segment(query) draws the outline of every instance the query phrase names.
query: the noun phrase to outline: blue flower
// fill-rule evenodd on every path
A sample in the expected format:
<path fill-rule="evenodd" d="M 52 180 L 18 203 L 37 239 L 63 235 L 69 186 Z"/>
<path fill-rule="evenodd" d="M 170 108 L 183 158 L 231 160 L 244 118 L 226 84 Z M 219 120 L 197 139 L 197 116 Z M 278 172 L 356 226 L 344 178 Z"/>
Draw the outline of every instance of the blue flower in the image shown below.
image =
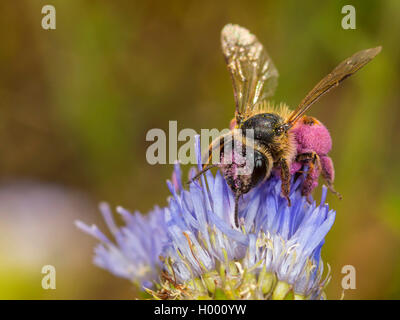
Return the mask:
<path fill-rule="evenodd" d="M 137 213 L 133 215 L 120 208 L 116 209 L 123 216 L 126 226 L 119 228 L 114 225 L 108 205 L 102 205 L 101 210 L 109 228 L 116 239 L 116 244 L 111 243 L 95 226 L 90 228 L 78 221 L 78 226 L 102 242 L 96 249 L 95 263 L 117 275 L 141 283 L 156 298 L 195 299 L 201 298 L 268 299 L 296 298 L 301 299 L 320 299 L 324 297 L 323 291 L 330 277 L 328 272 L 324 277 L 324 264 L 321 258 L 321 250 L 326 235 L 334 223 L 336 213 L 325 203 L 327 191 L 323 186 L 321 204 L 309 203 L 301 194 L 302 176 L 292 181 L 290 198 L 292 205 L 288 208 L 287 200 L 281 197 L 281 180 L 273 175 L 265 182 L 244 195 L 239 204 L 239 216 L 240 226 L 236 227 L 234 219 L 234 196 L 219 170 L 215 176 L 208 170 L 198 181 L 191 183 L 187 189 L 183 187 L 180 166 L 176 163 L 172 180 L 167 182 L 172 195 L 168 200 L 168 206 L 163 209 L 157 208 L 145 217 Z M 196 136 L 197 163 L 201 163 L 200 140 Z M 195 170 L 190 170 L 189 179 L 195 175 Z M 154 288 L 150 282 L 160 280 Z M 155 233 L 157 237 L 148 237 Z"/>
<path fill-rule="evenodd" d="M 120 214 L 125 224 L 123 227 L 117 227 L 114 221 L 112 212 L 108 204 L 100 203 L 100 210 L 107 225 L 112 234 L 115 239 L 115 243 L 109 240 L 95 225 L 89 226 L 80 221 L 75 221 L 78 228 L 91 235 L 101 242 L 95 249 L 94 263 L 98 266 L 107 270 L 117 276 L 128 279 L 142 287 L 152 287 L 152 283 L 159 278 L 159 273 L 161 268 L 162 262 L 159 258 L 162 251 L 163 242 L 166 241 L 166 229 L 164 217 L 164 210 L 157 207 L 146 215 L 142 215 L 138 211 L 133 214 L 121 207 L 117 207 L 116 211 Z"/>
<path fill-rule="evenodd" d="M 323 268 L 320 252 L 326 235 L 334 223 L 335 214 L 325 202 L 327 189 L 323 188 L 321 204 L 309 204 L 300 189 L 301 177 L 292 183 L 291 200 L 292 206 L 288 208 L 286 199 L 281 197 L 281 183 L 279 178 L 273 177 L 241 198 L 239 210 L 240 228 L 236 228 L 234 220 L 234 196 L 220 173 L 214 176 L 209 171 L 201 179 L 201 183 L 195 182 L 189 185 L 189 190 L 185 190 L 178 180 L 178 188 L 168 181 L 168 185 L 173 196 L 166 211 L 168 243 L 163 254 L 170 259 L 169 268 L 170 274 L 174 276 L 177 283 L 185 283 L 194 279 L 199 279 L 213 271 L 218 270 L 224 265 L 225 274 L 231 261 L 235 264 L 239 273 L 251 272 L 256 275 L 263 271 L 275 276 L 274 285 L 264 294 L 255 288 L 247 297 L 284 297 L 291 290 L 297 298 L 321 298 L 322 290 L 329 278 L 322 280 Z M 176 177 L 181 177 L 179 165 L 175 165 Z M 198 137 L 196 143 L 196 151 L 201 149 Z M 214 275 L 213 281 L 218 283 L 219 276 Z M 236 292 L 236 297 L 243 298 L 240 292 Z M 201 163 L 200 152 L 198 152 L 198 162 Z"/>

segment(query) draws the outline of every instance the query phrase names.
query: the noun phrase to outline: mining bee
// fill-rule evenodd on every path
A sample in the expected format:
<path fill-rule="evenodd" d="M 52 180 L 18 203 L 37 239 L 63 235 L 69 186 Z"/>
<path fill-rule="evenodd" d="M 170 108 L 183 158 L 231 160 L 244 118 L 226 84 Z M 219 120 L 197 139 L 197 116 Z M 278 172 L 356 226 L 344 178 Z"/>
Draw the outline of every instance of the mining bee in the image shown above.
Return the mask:
<path fill-rule="evenodd" d="M 330 191 L 341 197 L 333 188 L 334 170 L 332 159 L 327 155 L 331 148 L 332 142 L 329 132 L 323 124 L 315 118 L 305 115 L 306 111 L 323 95 L 368 63 L 381 51 L 381 47 L 367 49 L 356 53 L 341 63 L 315 86 L 292 112 L 285 103 L 277 107 L 263 100 L 273 94 L 277 85 L 278 72 L 266 51 L 256 37 L 246 29 L 237 25 L 228 24 L 223 29 L 221 35 L 222 50 L 232 81 L 235 105 L 235 117 L 231 122 L 229 134 L 222 135 L 211 143 L 202 170 L 191 181 L 195 180 L 208 170 L 216 166 L 220 168 L 228 185 L 235 195 L 235 222 L 238 227 L 238 202 L 241 196 L 266 179 L 274 172 L 281 176 L 281 193 L 290 207 L 290 180 L 292 175 L 306 170 L 306 175 L 302 183 L 302 194 L 307 197 L 318 184 L 318 179 L 321 173 Z M 249 145 L 252 151 L 251 165 L 253 170 L 248 174 L 237 174 L 238 169 L 242 169 L 248 162 L 238 164 L 237 158 L 245 158 Z M 230 161 L 224 160 L 224 150 L 229 143 L 233 145 Z M 211 165 L 212 155 L 215 150 L 219 150 L 220 159 Z M 245 135 L 245 130 L 252 130 L 253 134 L 251 138 Z"/>

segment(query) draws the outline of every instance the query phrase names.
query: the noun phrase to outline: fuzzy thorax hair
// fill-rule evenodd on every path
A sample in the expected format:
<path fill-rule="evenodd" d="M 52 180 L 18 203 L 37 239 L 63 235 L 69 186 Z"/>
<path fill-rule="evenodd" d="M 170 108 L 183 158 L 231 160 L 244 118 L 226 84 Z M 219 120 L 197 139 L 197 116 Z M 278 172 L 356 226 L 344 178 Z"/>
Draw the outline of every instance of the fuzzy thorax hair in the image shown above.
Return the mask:
<path fill-rule="evenodd" d="M 259 102 L 254 106 L 254 107 L 250 115 L 247 115 L 250 117 L 258 114 L 265 113 L 273 113 L 277 114 L 285 121 L 288 119 L 292 111 L 286 104 L 282 102 L 278 105 L 271 101 L 264 100 Z"/>

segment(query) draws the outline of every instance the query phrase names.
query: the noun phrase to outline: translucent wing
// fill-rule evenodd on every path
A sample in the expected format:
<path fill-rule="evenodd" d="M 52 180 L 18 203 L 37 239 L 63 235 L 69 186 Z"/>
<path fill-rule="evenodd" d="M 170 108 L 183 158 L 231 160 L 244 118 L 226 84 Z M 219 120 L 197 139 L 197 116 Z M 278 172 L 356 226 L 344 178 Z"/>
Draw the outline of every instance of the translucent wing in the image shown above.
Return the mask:
<path fill-rule="evenodd" d="M 221 41 L 223 53 L 227 64 L 228 70 L 231 76 L 232 80 L 236 110 L 235 116 L 237 124 L 240 124 L 250 113 L 255 104 L 262 98 L 273 95 L 277 85 L 278 72 L 269 56 L 257 38 L 246 29 L 237 25 L 228 24 L 223 29 L 221 35 Z"/>
<path fill-rule="evenodd" d="M 296 109 L 291 114 L 288 119 L 286 124 L 288 128 L 292 127 L 304 114 L 309 108 L 315 102 L 323 95 L 338 85 L 342 81 L 359 70 L 376 56 L 381 51 L 381 47 L 377 47 L 375 48 L 367 49 L 356 53 L 342 62 L 329 74 L 318 83 L 301 102 Z"/>

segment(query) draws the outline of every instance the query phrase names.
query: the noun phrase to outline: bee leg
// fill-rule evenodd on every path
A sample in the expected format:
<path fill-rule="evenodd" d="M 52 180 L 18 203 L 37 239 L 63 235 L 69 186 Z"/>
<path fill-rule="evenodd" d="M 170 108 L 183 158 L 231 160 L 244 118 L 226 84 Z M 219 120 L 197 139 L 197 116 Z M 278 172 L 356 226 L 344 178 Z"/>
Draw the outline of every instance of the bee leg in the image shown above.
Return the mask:
<path fill-rule="evenodd" d="M 283 196 L 287 199 L 289 208 L 291 205 L 291 201 L 289 197 L 290 191 L 290 173 L 289 166 L 287 160 L 282 158 L 279 162 L 280 164 L 281 187 L 281 192 Z"/>
<path fill-rule="evenodd" d="M 334 177 L 334 167 L 333 162 L 331 158 L 327 156 L 322 156 L 321 159 L 322 175 L 325 180 L 327 184 L 328 189 L 334 194 L 341 200 L 343 198 L 341 194 L 335 190 L 333 185 Z"/>
<path fill-rule="evenodd" d="M 203 174 L 207 171 L 214 167 L 219 166 L 216 164 L 211 164 L 213 165 L 209 165 L 203 168 L 203 170 L 202 170 L 196 174 L 193 178 L 188 181 L 187 184 L 189 184 L 195 181 L 200 178 L 202 174 Z"/>
<path fill-rule="evenodd" d="M 305 153 L 301 154 L 296 157 L 296 161 L 303 162 L 308 165 L 308 169 L 306 177 L 302 185 L 302 195 L 306 197 L 308 202 L 311 202 L 309 197 L 314 188 L 318 185 L 318 179 L 321 172 L 321 163 L 320 158 L 317 153 L 313 152 L 308 152 L 310 153 Z"/>

